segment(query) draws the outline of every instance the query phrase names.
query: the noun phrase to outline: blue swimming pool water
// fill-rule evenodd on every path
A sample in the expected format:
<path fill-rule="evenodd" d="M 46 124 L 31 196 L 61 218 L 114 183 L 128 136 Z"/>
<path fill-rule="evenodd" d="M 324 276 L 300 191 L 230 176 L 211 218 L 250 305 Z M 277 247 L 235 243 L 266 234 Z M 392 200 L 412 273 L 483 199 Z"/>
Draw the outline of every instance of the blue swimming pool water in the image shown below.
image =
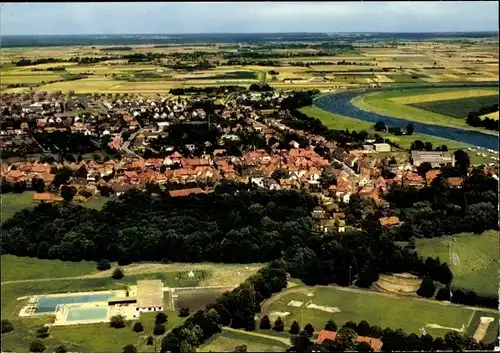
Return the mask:
<path fill-rule="evenodd" d="M 108 307 L 99 307 L 97 308 L 70 308 L 67 315 L 66 320 L 69 321 L 92 320 L 103 320 L 107 319 L 108 315 Z"/>
<path fill-rule="evenodd" d="M 36 313 L 54 312 L 58 304 L 65 304 L 82 303 L 103 301 L 107 301 L 113 295 L 110 293 L 101 293 L 97 294 L 74 295 L 62 296 L 40 296 L 37 301 L 36 308 Z"/>

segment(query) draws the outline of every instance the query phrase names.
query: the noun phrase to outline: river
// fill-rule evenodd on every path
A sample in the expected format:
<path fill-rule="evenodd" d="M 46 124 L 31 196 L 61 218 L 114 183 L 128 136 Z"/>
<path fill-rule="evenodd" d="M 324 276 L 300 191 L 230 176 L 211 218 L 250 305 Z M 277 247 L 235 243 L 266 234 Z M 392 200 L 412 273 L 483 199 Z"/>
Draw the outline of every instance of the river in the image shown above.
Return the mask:
<path fill-rule="evenodd" d="M 499 140 L 497 136 L 474 131 L 469 131 L 461 129 L 427 124 L 395 118 L 363 110 L 355 106 L 350 100 L 360 95 L 366 94 L 366 92 L 346 92 L 342 93 L 337 93 L 320 97 L 314 101 L 314 105 L 322 109 L 332 113 L 375 123 L 382 120 L 388 126 L 399 127 L 404 130 L 409 122 L 413 123 L 415 128 L 414 132 L 444 138 L 494 150 L 499 150 Z"/>

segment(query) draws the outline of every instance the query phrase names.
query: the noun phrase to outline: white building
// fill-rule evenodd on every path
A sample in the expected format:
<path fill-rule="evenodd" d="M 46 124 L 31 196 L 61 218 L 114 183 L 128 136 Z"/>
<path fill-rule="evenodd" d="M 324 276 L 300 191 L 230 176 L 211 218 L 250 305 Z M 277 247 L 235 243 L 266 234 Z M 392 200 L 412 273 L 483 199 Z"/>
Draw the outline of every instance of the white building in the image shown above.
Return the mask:
<path fill-rule="evenodd" d="M 389 144 L 385 143 L 375 143 L 374 145 L 376 153 L 377 152 L 390 152 L 391 150 L 391 146 Z"/>
<path fill-rule="evenodd" d="M 141 281 L 137 281 L 137 298 L 136 311 L 141 312 L 150 312 L 163 311 L 164 307 L 163 296 L 163 285 L 161 280 L 143 280 Z"/>

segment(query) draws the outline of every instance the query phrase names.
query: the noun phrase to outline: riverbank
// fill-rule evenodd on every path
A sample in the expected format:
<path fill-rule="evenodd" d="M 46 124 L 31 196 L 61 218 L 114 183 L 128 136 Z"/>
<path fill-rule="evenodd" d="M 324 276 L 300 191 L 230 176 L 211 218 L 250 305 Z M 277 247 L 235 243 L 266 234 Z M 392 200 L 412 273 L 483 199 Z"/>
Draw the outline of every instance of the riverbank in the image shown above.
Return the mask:
<path fill-rule="evenodd" d="M 459 100 L 461 95 L 466 96 L 468 92 L 476 92 L 479 96 L 480 92 L 484 94 L 491 90 L 491 95 L 498 95 L 498 89 L 494 87 L 484 87 L 479 90 L 468 87 L 456 87 L 454 88 L 426 88 L 410 90 L 396 90 L 381 92 L 373 92 L 357 96 L 352 101 L 353 105 L 365 111 L 381 114 L 395 118 L 404 119 L 409 121 L 446 127 L 460 128 L 467 131 L 475 131 L 496 136 L 498 136 L 498 132 L 481 128 L 472 127 L 467 124 L 465 118 L 458 118 L 438 113 L 408 105 L 397 101 L 402 97 L 418 98 L 420 96 L 447 94 L 454 97 L 453 99 Z M 456 93 L 455 97 L 452 93 Z"/>
<path fill-rule="evenodd" d="M 331 129 L 355 131 L 359 132 L 363 130 L 372 134 L 376 133 L 384 137 L 397 144 L 402 148 L 409 151 L 412 142 L 416 140 L 420 140 L 424 142 L 429 142 L 436 146 L 446 145 L 451 154 L 459 149 L 465 150 L 472 145 L 452 140 L 437 137 L 429 135 L 415 133 L 411 135 L 407 135 L 397 136 L 389 133 L 376 131 L 373 129 L 374 123 L 369 122 L 336 114 L 331 113 L 315 106 L 309 106 L 298 109 L 303 113 L 311 117 L 316 118 L 322 122 L 327 127 Z M 491 163 L 492 161 L 488 158 L 469 153 L 472 164 L 478 164 Z"/>

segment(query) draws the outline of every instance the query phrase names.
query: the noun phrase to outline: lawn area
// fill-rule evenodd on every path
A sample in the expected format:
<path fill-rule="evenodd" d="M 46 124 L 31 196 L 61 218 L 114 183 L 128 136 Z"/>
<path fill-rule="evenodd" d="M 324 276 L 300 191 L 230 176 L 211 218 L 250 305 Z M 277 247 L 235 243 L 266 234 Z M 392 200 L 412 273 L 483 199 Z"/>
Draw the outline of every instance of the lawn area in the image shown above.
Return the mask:
<path fill-rule="evenodd" d="M 465 98 L 424 102 L 410 104 L 411 106 L 433 112 L 461 119 L 466 119 L 469 113 L 478 111 L 484 107 L 493 105 L 498 103 L 498 95 L 490 95 L 488 96 L 482 96 Z"/>
<path fill-rule="evenodd" d="M 310 116 L 318 119 L 326 126 L 331 129 L 355 131 L 365 130 L 369 133 L 375 134 L 376 133 L 393 142 L 398 144 L 401 148 L 409 150 L 412 143 L 416 140 L 420 140 L 424 142 L 431 142 L 435 146 L 446 145 L 451 153 L 459 149 L 465 149 L 472 146 L 458 141 L 456 141 L 441 138 L 433 136 L 415 133 L 409 136 L 407 135 L 398 136 L 388 133 L 375 131 L 373 128 L 374 124 L 368 122 L 353 118 L 342 116 L 328 112 L 315 106 L 308 106 L 300 109 L 301 112 Z M 491 163 L 490 159 L 471 153 L 469 154 L 472 164 Z"/>
<path fill-rule="evenodd" d="M 71 262 L 66 262 L 59 260 L 49 260 L 26 257 L 20 257 L 12 255 L 1 255 L 1 276 L 2 282 L 45 278 L 54 278 L 80 276 L 97 272 L 96 265 L 94 262 L 88 262 L 84 261 L 75 263 Z"/>
<path fill-rule="evenodd" d="M 339 326 L 348 321 L 356 321 L 366 320 L 372 325 L 377 325 L 383 328 L 389 327 L 393 329 L 402 328 L 405 332 L 419 334 L 419 329 L 429 324 L 436 324 L 441 326 L 460 329 L 464 325 L 466 329 L 474 311 L 455 305 L 445 305 L 437 301 L 426 301 L 404 297 L 392 296 L 374 292 L 357 290 L 355 291 L 337 287 L 294 287 L 270 299 L 269 313 L 276 312 L 289 312 L 290 314 L 284 317 L 287 330 L 295 319 L 300 325 L 303 317 L 303 325 L 311 323 L 316 331 L 320 330 L 329 319 L 333 319 Z M 304 304 L 310 301 L 316 305 L 336 307 L 341 311 L 335 313 L 331 313 L 317 309 L 307 309 Z M 442 336 L 448 331 L 447 329 L 433 328 L 426 327 L 426 331 L 433 336 Z M 291 300 L 302 301 L 304 309 L 287 305 Z"/>
<path fill-rule="evenodd" d="M 224 331 L 212 337 L 203 345 L 198 348 L 197 351 L 202 352 L 233 352 L 236 346 L 247 345 L 247 352 L 284 352 L 288 346 L 281 342 L 274 340 L 237 332 L 224 330 Z M 267 331 L 262 333 L 267 335 Z"/>
<path fill-rule="evenodd" d="M 399 90 L 376 92 L 363 95 L 357 97 L 352 101 L 354 105 L 361 109 L 397 118 L 403 118 L 407 120 L 434 125 L 436 125 L 459 128 L 466 130 L 475 130 L 490 134 L 497 134 L 481 128 L 474 128 L 466 124 L 465 120 L 456 118 L 446 115 L 437 113 L 427 110 L 421 109 L 394 101 L 393 99 L 398 98 L 412 96 L 437 94 L 449 92 L 459 92 L 478 91 L 465 87 L 460 88 L 439 88 L 411 90 Z"/>
<path fill-rule="evenodd" d="M 497 231 L 491 230 L 479 235 L 464 233 L 454 235 L 456 240 L 452 245 L 452 251 L 459 255 L 460 264 L 456 265 L 451 264 L 450 268 L 454 276 L 452 284 L 455 287 L 459 287 L 476 291 L 479 294 L 498 294 L 498 288 L 499 276 L 498 269 L 499 257 L 498 246 L 500 237 Z M 418 254 L 425 257 L 438 257 L 443 261 L 450 262 L 449 257 L 449 246 L 451 237 L 438 237 L 440 238 L 422 239 L 417 239 L 416 245 Z"/>

